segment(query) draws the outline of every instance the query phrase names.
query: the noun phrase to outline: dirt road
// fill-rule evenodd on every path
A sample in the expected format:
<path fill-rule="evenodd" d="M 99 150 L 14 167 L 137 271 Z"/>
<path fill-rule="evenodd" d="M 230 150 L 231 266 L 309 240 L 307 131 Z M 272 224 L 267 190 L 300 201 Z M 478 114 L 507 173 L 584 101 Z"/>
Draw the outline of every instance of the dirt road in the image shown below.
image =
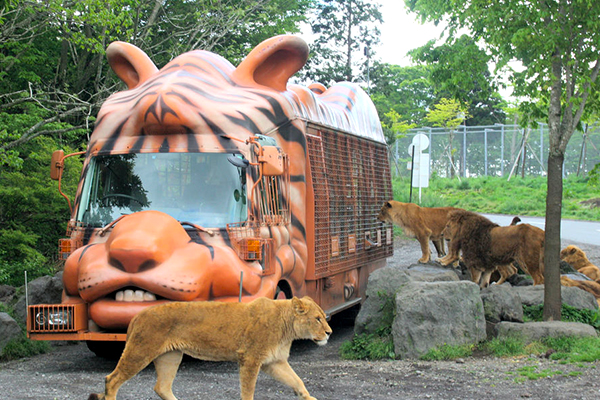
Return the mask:
<path fill-rule="evenodd" d="M 298 342 L 293 346 L 290 364 L 304 381 L 311 395 L 321 400 L 354 399 L 386 400 L 391 399 L 534 399 L 595 400 L 600 397 L 600 362 L 589 364 L 562 364 L 534 356 L 514 359 L 476 358 L 445 362 L 403 361 L 348 361 L 340 359 L 338 351 L 341 344 L 352 337 L 352 326 L 340 318 L 331 321 L 334 332 L 328 345 L 320 348 L 311 342 Z M 0 399 L 7 400 L 87 399 L 89 393 L 103 391 L 104 376 L 112 371 L 117 362 L 98 358 L 82 344 L 64 344 L 55 348 L 51 353 L 23 360 L 0 363 Z M 181 367 L 174 384 L 174 392 L 179 399 L 202 399 L 221 400 L 240 399 L 237 365 L 230 363 L 212 363 L 186 359 Z M 159 399 L 152 390 L 156 378 L 151 365 L 122 387 L 118 398 L 123 400 Z M 261 373 L 258 381 L 255 398 L 276 400 L 296 398 L 291 390 Z M 418 242 L 411 240 L 397 241 L 393 262 L 413 262 L 420 256 Z M 600 246 L 581 245 L 595 263 L 600 265 Z M 519 373 L 533 371 L 549 377 L 529 381 Z"/>

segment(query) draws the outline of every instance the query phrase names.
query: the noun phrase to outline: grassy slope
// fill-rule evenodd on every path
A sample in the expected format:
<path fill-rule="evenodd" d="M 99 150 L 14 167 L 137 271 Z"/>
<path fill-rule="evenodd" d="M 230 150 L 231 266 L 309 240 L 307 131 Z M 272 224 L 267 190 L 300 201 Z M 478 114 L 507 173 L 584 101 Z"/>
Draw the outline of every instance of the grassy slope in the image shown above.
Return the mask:
<path fill-rule="evenodd" d="M 477 212 L 527 216 L 545 216 L 546 189 L 547 185 L 545 177 L 514 177 L 508 182 L 506 178 L 494 177 L 484 177 L 463 179 L 462 180 L 432 177 L 428 188 L 422 188 L 421 201 L 420 205 L 428 207 L 453 206 Z M 589 184 L 586 179 L 576 178 L 571 178 L 563 180 L 563 204 L 562 217 L 568 219 L 577 219 L 595 221 L 600 221 L 600 208 L 592 208 L 579 204 L 583 200 L 600 197 L 600 188 Z M 400 201 L 409 202 L 409 179 L 398 179 L 393 181 L 394 199 Z M 418 188 L 413 188 L 412 201 L 419 204 Z"/>

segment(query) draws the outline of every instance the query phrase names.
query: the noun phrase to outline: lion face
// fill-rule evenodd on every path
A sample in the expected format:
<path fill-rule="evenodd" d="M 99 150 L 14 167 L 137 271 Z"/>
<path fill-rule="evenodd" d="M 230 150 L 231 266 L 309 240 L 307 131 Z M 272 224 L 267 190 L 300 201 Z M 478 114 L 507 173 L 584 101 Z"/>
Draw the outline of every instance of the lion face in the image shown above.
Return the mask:
<path fill-rule="evenodd" d="M 380 221 L 394 223 L 392 213 L 393 206 L 389 200 L 388 202 L 387 202 L 383 205 L 377 218 Z"/>
<path fill-rule="evenodd" d="M 578 247 L 573 245 L 569 245 L 561 251 L 560 256 L 561 260 L 566 262 L 570 265 L 577 269 L 584 267 L 590 264 L 589 260 L 583 251 Z"/>
<path fill-rule="evenodd" d="M 445 240 L 450 241 L 456 236 L 458 229 L 458 228 L 457 224 L 452 221 L 448 221 L 442 232 L 442 236 Z"/>
<path fill-rule="evenodd" d="M 308 339 L 313 341 L 317 344 L 321 346 L 326 344 L 332 331 L 326 320 L 326 316 L 322 309 L 309 297 L 305 297 L 301 299 L 294 297 L 292 301 L 293 310 L 295 318 L 293 323 L 295 332 L 298 339 Z"/>

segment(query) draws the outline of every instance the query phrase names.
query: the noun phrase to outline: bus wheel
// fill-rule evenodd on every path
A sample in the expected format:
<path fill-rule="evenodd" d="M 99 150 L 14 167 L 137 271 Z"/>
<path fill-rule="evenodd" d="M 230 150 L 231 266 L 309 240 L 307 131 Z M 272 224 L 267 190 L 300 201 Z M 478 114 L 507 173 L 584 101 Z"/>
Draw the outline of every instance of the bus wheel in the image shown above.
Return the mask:
<path fill-rule="evenodd" d="M 86 341 L 87 346 L 89 350 L 93 352 L 99 357 L 112 360 L 118 360 L 121 356 L 126 342 L 118 341 Z"/>

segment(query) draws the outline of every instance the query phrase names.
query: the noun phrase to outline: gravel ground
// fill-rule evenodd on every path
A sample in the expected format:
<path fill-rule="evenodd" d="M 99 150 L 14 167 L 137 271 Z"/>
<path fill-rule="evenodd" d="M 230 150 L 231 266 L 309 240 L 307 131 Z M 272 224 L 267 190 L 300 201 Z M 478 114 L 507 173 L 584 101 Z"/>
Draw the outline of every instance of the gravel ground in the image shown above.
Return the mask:
<path fill-rule="evenodd" d="M 600 395 L 600 362 L 565 365 L 536 356 L 504 359 L 485 357 L 470 357 L 463 360 L 439 362 L 411 361 L 348 361 L 340 359 L 338 352 L 341 343 L 352 338 L 352 326 L 343 315 L 333 319 L 331 323 L 334 333 L 328 345 L 319 347 L 308 341 L 295 342 L 289 362 L 304 381 L 311 395 L 319 399 L 493 399 L 598 399 Z M 82 344 L 64 343 L 54 347 L 51 353 L 22 360 L 0 363 L 0 399 L 86 399 L 89 393 L 103 391 L 104 376 L 112 371 L 117 362 L 96 357 Z M 231 363 L 216 363 L 185 359 L 175 380 L 174 391 L 179 399 L 203 398 L 217 400 L 240 399 L 237 366 Z M 155 375 L 152 365 L 122 387 L 118 398 L 122 400 L 159 399 L 152 391 Z M 294 399 L 293 391 L 261 373 L 254 396 L 258 399 Z M 396 240 L 393 263 L 409 265 L 420 257 L 419 244 L 414 240 Z M 524 367 L 540 372 L 545 371 L 552 377 L 521 381 L 517 372 Z M 578 244 L 596 265 L 600 265 L 600 246 Z"/>

